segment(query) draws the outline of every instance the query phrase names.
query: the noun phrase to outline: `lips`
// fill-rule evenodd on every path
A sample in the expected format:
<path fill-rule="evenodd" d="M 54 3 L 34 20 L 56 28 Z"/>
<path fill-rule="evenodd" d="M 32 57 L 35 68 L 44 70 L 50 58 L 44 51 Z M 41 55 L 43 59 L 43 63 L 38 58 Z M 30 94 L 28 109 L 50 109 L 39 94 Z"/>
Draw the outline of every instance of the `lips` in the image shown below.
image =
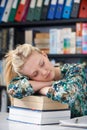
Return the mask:
<path fill-rule="evenodd" d="M 51 73 L 49 72 L 51 71 L 49 71 L 46 76 L 45 78 L 49 78 Z"/>

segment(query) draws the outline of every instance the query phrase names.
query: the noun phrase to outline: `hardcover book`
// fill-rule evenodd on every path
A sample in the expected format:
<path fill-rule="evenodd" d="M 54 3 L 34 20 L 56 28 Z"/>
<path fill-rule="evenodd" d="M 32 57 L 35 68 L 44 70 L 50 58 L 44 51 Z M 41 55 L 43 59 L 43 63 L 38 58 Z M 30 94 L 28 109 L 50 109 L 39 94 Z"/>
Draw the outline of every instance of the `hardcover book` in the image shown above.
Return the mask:
<path fill-rule="evenodd" d="M 60 122 L 58 121 L 64 119 L 62 118 L 69 119 L 70 119 L 70 110 L 37 110 L 33 109 L 35 110 L 24 108 L 14 107 L 10 107 L 9 110 L 8 120 L 19 122 L 23 123 L 36 124 L 41 125 L 45 124 L 43 125 L 48 124 L 55 124 Z"/>
<path fill-rule="evenodd" d="M 14 98 L 14 101 L 13 106 L 19 107 L 32 109 L 41 110 L 62 110 L 69 109 L 67 104 L 63 104 L 57 101 L 54 101 L 45 96 L 40 96 L 36 95 L 38 96 L 34 95 L 36 96 L 31 96 L 25 97 L 22 99 L 18 99 Z"/>

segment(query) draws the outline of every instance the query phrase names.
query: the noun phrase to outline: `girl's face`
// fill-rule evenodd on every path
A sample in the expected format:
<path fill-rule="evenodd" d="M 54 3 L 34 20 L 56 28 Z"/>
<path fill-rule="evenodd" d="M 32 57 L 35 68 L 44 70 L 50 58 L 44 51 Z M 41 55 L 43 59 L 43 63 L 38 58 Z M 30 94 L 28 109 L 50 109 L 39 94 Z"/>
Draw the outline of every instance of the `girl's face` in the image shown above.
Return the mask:
<path fill-rule="evenodd" d="M 34 51 L 29 57 L 22 68 L 22 70 L 20 71 L 22 74 L 27 76 L 31 79 L 37 81 L 50 81 L 54 80 L 55 76 L 55 71 L 54 67 L 50 61 L 49 60 L 46 54 L 41 53 Z"/>

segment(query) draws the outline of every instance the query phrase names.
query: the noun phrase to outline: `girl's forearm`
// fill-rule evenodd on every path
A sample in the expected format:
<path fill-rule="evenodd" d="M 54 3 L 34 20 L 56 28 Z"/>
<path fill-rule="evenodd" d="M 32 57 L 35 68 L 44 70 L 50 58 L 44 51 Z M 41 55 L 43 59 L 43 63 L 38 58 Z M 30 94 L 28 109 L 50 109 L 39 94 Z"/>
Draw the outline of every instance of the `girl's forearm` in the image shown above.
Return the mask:
<path fill-rule="evenodd" d="M 35 92 L 40 90 L 45 87 L 50 86 L 52 86 L 53 81 L 46 82 L 42 82 L 29 80 L 29 81 Z"/>

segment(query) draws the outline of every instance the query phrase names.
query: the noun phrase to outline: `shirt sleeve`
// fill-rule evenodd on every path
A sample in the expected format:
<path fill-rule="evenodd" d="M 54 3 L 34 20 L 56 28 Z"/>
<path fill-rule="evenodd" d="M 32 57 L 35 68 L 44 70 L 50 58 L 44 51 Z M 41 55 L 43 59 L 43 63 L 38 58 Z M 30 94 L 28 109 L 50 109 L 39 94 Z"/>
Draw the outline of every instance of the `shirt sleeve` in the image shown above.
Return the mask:
<path fill-rule="evenodd" d="M 29 79 L 25 76 L 19 76 L 17 77 L 16 77 L 13 79 L 12 80 L 8 86 L 8 92 L 12 97 L 21 99 L 21 98 L 32 95 L 33 93 L 34 95 L 34 91 L 30 83 L 29 84 Z"/>
<path fill-rule="evenodd" d="M 63 103 L 68 103 L 70 107 L 74 110 L 76 110 L 80 111 L 80 109 L 82 107 L 83 109 L 84 105 L 83 105 L 85 102 L 85 95 L 87 94 L 86 79 L 86 75 L 84 66 L 81 64 L 64 64 L 61 68 L 61 72 L 63 76 L 61 80 L 57 81 L 54 82 L 52 88 L 49 89 L 47 95 L 47 96 L 53 100 L 55 100 L 59 101 Z M 83 110 L 81 110 L 81 111 L 85 111 Z M 79 106 L 80 104 L 80 107 Z"/>

